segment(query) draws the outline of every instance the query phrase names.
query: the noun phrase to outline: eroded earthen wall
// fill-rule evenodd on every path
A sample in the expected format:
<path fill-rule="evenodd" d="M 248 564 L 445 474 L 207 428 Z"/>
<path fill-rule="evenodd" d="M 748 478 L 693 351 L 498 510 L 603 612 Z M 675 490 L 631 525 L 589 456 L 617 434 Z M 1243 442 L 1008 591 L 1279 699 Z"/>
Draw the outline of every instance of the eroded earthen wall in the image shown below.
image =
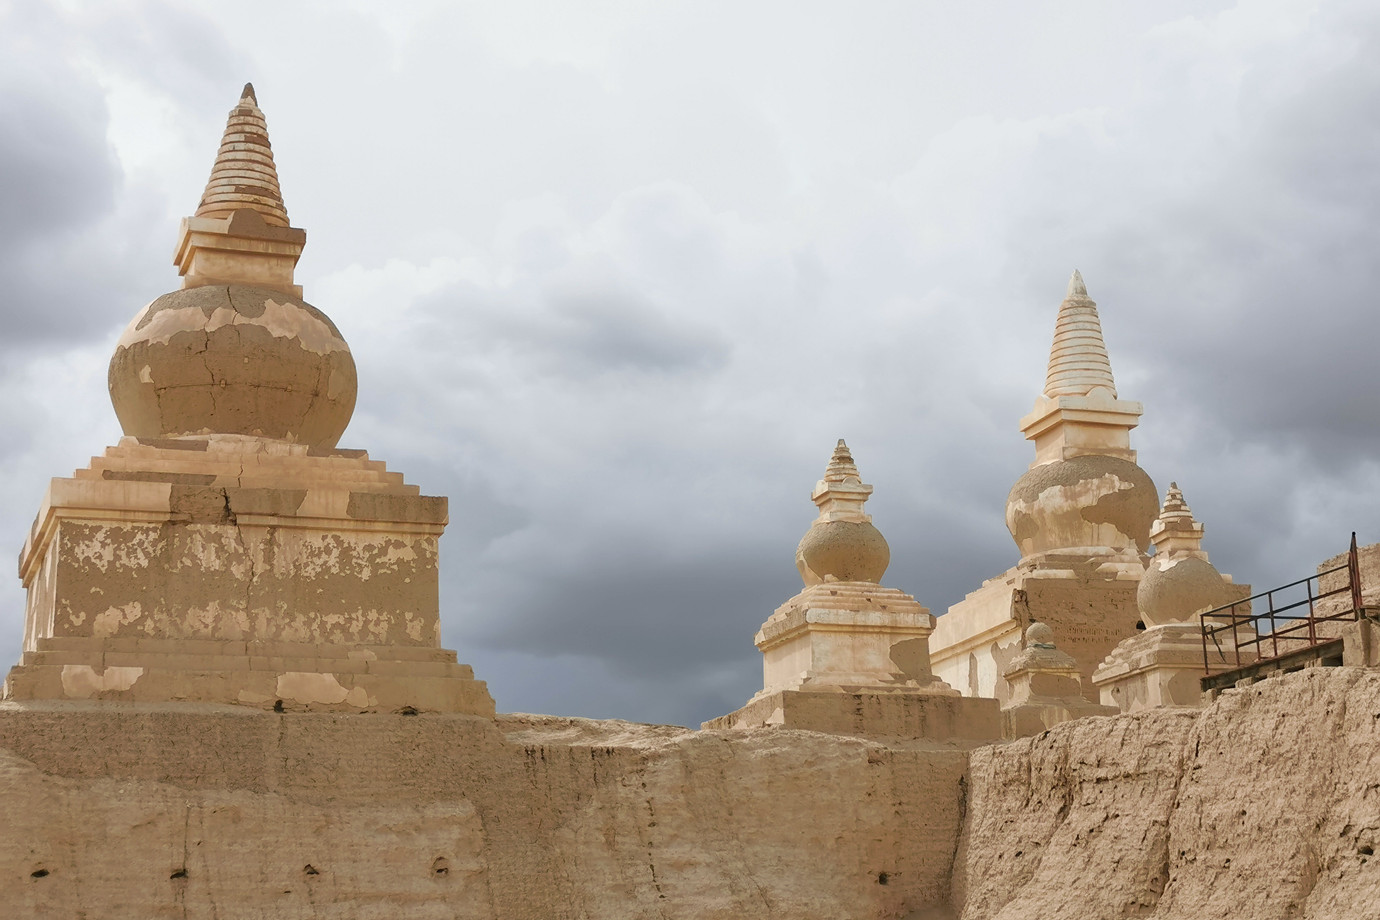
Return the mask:
<path fill-rule="evenodd" d="M 21 708 L 0 706 L 0 896 L 16 916 L 386 918 L 782 918 L 901 917 L 946 900 L 960 822 L 964 753 L 782 730 L 720 733 L 564 719 L 502 717 L 497 724 L 467 717 L 266 713 L 197 707 L 136 710 L 130 707 Z"/>
<path fill-rule="evenodd" d="M 955 892 L 965 920 L 1153 917 L 1162 920 L 1359 920 L 1374 917 L 1380 895 L 1380 731 L 1380 672 L 1330 667 L 1275 677 L 1243 690 L 1230 691 L 1204 711 L 1155 711 L 1068 723 L 1036 737 L 973 752 L 968 818 L 955 872 Z"/>

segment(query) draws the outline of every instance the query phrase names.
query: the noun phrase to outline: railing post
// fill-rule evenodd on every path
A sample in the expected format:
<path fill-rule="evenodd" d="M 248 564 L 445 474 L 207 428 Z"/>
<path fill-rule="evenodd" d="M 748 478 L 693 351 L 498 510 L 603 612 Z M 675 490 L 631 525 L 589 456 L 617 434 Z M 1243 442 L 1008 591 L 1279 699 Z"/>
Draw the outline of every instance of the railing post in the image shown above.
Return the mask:
<path fill-rule="evenodd" d="M 1210 667 L 1208 658 L 1207 643 L 1207 631 L 1208 627 L 1206 618 L 1200 616 L 1199 621 L 1203 656 L 1204 670 L 1205 675 L 1210 674 Z"/>
<path fill-rule="evenodd" d="M 1348 556 L 1348 573 L 1351 591 L 1353 611 L 1356 619 L 1360 619 L 1363 604 L 1361 580 L 1356 535 L 1353 531 Z"/>
<path fill-rule="evenodd" d="M 1305 580 L 1305 585 L 1308 598 L 1308 620 L 1307 618 L 1309 647 L 1317 644 L 1315 624 L 1314 593 L 1312 587 L 1312 578 Z M 1319 583 L 1319 588 L 1321 591 L 1321 583 Z"/>
<path fill-rule="evenodd" d="M 1267 592 L 1267 597 L 1269 608 L 1268 613 L 1271 625 L 1271 637 L 1273 653 L 1273 658 L 1279 658 L 1278 639 L 1278 632 L 1273 601 L 1273 590 Z"/>

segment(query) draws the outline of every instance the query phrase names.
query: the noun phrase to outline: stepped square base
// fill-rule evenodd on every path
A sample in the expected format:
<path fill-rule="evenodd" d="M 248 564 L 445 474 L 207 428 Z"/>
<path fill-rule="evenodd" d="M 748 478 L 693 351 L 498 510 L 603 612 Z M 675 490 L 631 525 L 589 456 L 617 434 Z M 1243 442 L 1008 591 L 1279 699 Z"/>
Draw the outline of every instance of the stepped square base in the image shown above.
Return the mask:
<path fill-rule="evenodd" d="M 1204 703 L 1200 681 L 1207 674 L 1221 673 L 1238 667 L 1234 653 L 1224 656 L 1210 648 L 1208 669 L 1204 665 L 1203 643 L 1200 626 L 1194 623 L 1174 623 L 1151 627 L 1120 643 L 1102 663 L 1092 678 L 1104 705 L 1117 706 L 1122 713 L 1160 707 L 1201 707 Z M 1243 649 L 1242 658 L 1245 664 L 1255 660 L 1254 654 L 1248 655 Z M 1222 634 L 1224 643 L 1229 634 Z"/>
<path fill-rule="evenodd" d="M 737 711 L 702 724 L 703 729 L 748 729 L 772 726 L 844 735 L 953 742 L 987 743 L 1002 737 L 1002 717 L 998 701 L 910 691 L 787 690 L 761 694 Z"/>
<path fill-rule="evenodd" d="M 494 705 L 483 682 L 439 645 L 437 542 L 447 522 L 446 499 L 426 496 L 361 451 L 321 450 L 265 438 L 215 435 L 157 440 L 126 438 L 70 478 L 53 480 L 20 558 L 20 575 L 28 592 L 23 658 L 6 680 L 5 698 L 219 702 L 274 708 L 424 710 L 493 715 Z"/>
<path fill-rule="evenodd" d="M 764 689 L 758 697 L 780 690 L 907 690 L 954 695 L 958 693 L 932 674 L 928 652 L 928 638 L 934 627 L 934 617 L 908 594 L 871 583 L 832 581 L 809 586 L 777 609 L 756 634 L 755 644 L 763 654 Z"/>
<path fill-rule="evenodd" d="M 26 652 L 4 681 L 6 700 L 112 700 L 130 702 L 186 702 L 238 704 L 279 711 L 431 711 L 493 716 L 495 708 L 484 682 L 475 680 L 470 666 L 457 663 L 452 650 L 381 646 L 329 646 L 263 641 L 49 638 L 37 640 L 38 649 Z"/>

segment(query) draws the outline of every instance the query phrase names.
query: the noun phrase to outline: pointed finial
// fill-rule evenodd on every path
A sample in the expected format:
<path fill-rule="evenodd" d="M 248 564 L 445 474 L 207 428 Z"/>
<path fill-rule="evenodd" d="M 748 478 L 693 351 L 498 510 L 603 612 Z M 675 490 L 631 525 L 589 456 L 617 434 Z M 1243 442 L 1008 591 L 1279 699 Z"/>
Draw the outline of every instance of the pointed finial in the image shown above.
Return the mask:
<path fill-rule="evenodd" d="M 1151 542 L 1156 548 L 1157 554 L 1164 554 L 1164 559 L 1187 554 L 1207 558 L 1201 547 L 1205 527 L 1197 521 L 1176 482 L 1170 482 L 1158 519 L 1151 526 Z"/>
<path fill-rule="evenodd" d="M 1087 396 L 1098 388 L 1105 388 L 1115 400 L 1116 389 L 1095 303 L 1088 297 L 1081 274 L 1075 269 L 1069 282 L 1067 295 L 1060 307 L 1048 365 L 1044 395 L 1050 399 L 1062 396 Z"/>
<path fill-rule="evenodd" d="M 853 459 L 851 453 L 844 440 L 840 437 L 823 478 L 824 482 L 861 482 L 860 476 Z"/>
<path fill-rule="evenodd" d="M 252 82 L 247 82 L 244 87 L 241 96 L 241 100 L 248 99 L 256 105 L 257 105 L 257 100 Z"/>
<path fill-rule="evenodd" d="M 1088 296 L 1084 281 L 1079 270 L 1075 269 L 1070 278 L 1068 285 L 1066 298 L 1085 298 Z"/>
<path fill-rule="evenodd" d="M 1176 482 L 1171 482 L 1166 494 L 1159 518 L 1168 526 L 1172 521 L 1177 527 L 1190 526 L 1195 524 L 1191 510 Z"/>

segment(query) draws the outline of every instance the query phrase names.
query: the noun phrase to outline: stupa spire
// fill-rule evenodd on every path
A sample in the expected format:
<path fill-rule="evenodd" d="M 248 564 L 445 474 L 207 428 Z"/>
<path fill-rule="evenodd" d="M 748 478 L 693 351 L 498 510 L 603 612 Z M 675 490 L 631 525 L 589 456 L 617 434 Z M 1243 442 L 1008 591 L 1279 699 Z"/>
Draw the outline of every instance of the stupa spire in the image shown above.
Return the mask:
<path fill-rule="evenodd" d="M 1072 396 L 1086 396 L 1099 387 L 1106 389 L 1116 399 L 1116 388 L 1095 302 L 1090 299 L 1080 271 L 1074 270 L 1069 282 L 1066 296 L 1060 306 L 1053 343 L 1050 354 L 1044 391 L 1045 397 Z"/>
<path fill-rule="evenodd" d="M 289 227 L 289 222 L 279 183 L 264 114 L 259 107 L 252 83 L 246 83 L 239 101 L 229 114 L 226 127 L 206 186 L 195 214 L 199 217 L 227 217 L 242 208 L 250 208 L 258 212 L 270 226 Z"/>
<path fill-rule="evenodd" d="M 232 109 L 205 189 L 194 216 L 183 219 L 174 255 L 185 289 L 208 285 L 242 285 L 278 291 L 300 297 L 303 291 L 294 281 L 295 266 L 305 245 L 306 231 L 290 226 L 279 183 L 265 119 L 252 84 L 247 82 L 236 105 Z"/>
<path fill-rule="evenodd" d="M 825 473 L 823 482 L 861 482 L 860 476 L 849 449 L 844 440 L 840 437 Z"/>
<path fill-rule="evenodd" d="M 1171 482 L 1157 520 L 1151 526 L 1150 541 L 1156 548 L 1157 555 L 1193 555 L 1206 560 L 1208 555 L 1201 549 L 1205 526 L 1197 521 L 1176 482 Z"/>
<path fill-rule="evenodd" d="M 1124 401 L 1118 396 L 1095 302 L 1089 298 L 1081 272 L 1074 270 L 1069 280 L 1065 297 L 1060 304 L 1044 387 L 1032 411 L 1019 424 L 1026 437 L 1036 443 L 1035 466 L 1088 454 L 1116 457 L 1134 462 L 1136 453 L 1130 448 L 1129 433 L 1137 424 L 1142 408 L 1139 402 Z"/>

